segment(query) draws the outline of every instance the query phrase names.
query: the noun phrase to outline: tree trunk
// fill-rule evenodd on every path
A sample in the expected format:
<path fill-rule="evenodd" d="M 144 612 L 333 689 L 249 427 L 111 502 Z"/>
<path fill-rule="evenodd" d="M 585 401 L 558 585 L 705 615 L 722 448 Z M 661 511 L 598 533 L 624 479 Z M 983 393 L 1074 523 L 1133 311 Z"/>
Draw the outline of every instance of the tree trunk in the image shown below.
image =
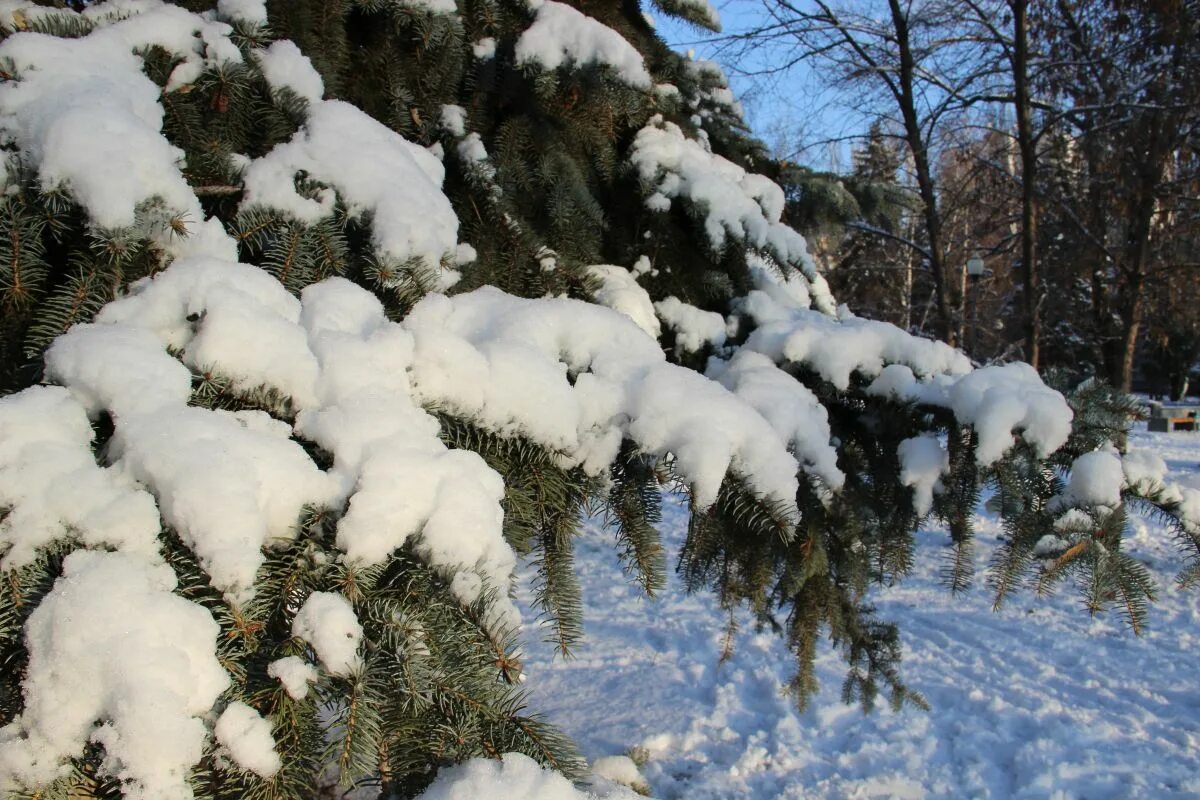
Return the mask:
<path fill-rule="evenodd" d="M 908 21 L 898 0 L 888 0 L 896 36 L 896 43 L 900 59 L 899 91 L 896 97 L 904 124 L 905 138 L 911 152 L 928 239 L 929 265 L 934 284 L 938 337 L 952 345 L 958 344 L 947 294 L 947 280 L 942 225 L 933 175 L 929 159 L 929 148 L 922 131 L 917 111 L 914 87 L 915 64 L 909 34 Z"/>
<path fill-rule="evenodd" d="M 1028 0 L 1009 0 L 1014 22 L 1013 57 L 1012 61 L 1018 146 L 1020 154 L 1022 179 L 1021 215 L 1022 219 L 1021 254 L 1023 289 L 1023 334 L 1026 360 L 1035 368 L 1039 367 L 1041 330 L 1041 295 L 1037 257 L 1037 234 L 1038 214 L 1036 188 L 1037 180 L 1037 141 L 1032 127 L 1028 69 L 1029 65 Z"/>

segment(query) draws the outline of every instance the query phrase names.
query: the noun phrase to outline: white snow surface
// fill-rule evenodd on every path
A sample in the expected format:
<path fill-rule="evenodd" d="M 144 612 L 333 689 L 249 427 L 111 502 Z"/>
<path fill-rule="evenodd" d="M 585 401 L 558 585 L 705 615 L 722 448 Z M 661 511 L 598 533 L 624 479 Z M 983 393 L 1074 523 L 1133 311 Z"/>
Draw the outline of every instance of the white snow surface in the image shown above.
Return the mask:
<path fill-rule="evenodd" d="M 1125 481 L 1125 477 L 1120 456 L 1114 453 L 1099 451 L 1081 455 L 1073 461 L 1065 493 L 1065 499 L 1077 505 L 1115 507 L 1121 504 L 1121 490 Z"/>
<path fill-rule="evenodd" d="M 142 61 L 132 50 L 155 43 L 191 60 L 182 63 L 203 67 L 205 45 L 195 34 L 216 26 L 175 6 L 166 6 L 105 26 L 82 38 L 66 39 L 31 33 L 17 33 L 0 42 L 0 58 L 10 61 L 17 79 L 0 84 L 0 138 L 14 145 L 24 166 L 36 175 L 43 190 L 64 188 L 85 210 L 92 223 L 101 228 L 122 228 L 134 225 L 137 208 L 154 199 L 161 201 L 170 212 L 203 219 L 199 204 L 179 171 L 184 155 L 160 134 L 164 114 L 159 103 L 160 88 L 142 73 Z M 239 50 L 221 54 L 240 61 Z"/>
<path fill-rule="evenodd" d="M 288 89 L 311 104 L 320 102 L 324 94 L 323 80 L 311 62 L 291 40 L 282 39 L 271 43 L 267 48 L 254 50 L 254 55 L 268 83 L 275 89 Z"/>
<path fill-rule="evenodd" d="M 378 256 L 396 265 L 418 257 L 429 267 L 437 267 L 444 258 L 453 259 L 457 244 L 458 220 L 442 188 L 444 165 L 425 148 L 408 141 L 352 105 L 335 99 L 311 104 L 306 123 L 291 140 L 251 163 L 243 174 L 244 190 L 242 208 L 261 207 L 275 210 L 311 224 L 334 214 L 334 197 L 332 190 L 319 191 L 315 198 L 298 193 L 293 178 L 304 171 L 309 178 L 335 189 L 352 215 L 371 214 L 373 244 Z"/>
<path fill-rule="evenodd" d="M 362 639 L 363 629 L 349 601 L 341 594 L 326 592 L 312 592 L 293 618 L 292 634 L 310 644 L 320 660 L 325 671 L 334 676 L 346 677 L 356 670 L 361 663 L 358 651 Z"/>
<path fill-rule="evenodd" d="M 268 666 L 268 675 L 279 680 L 284 689 L 291 698 L 298 701 L 303 699 L 307 696 L 310 684 L 318 680 L 319 674 L 316 668 L 298 656 L 287 656 L 271 662 Z"/>
<path fill-rule="evenodd" d="M 570 6 L 553 0 L 543 0 L 536 9 L 534 22 L 522 34 L 516 43 L 515 58 L 517 65 L 536 64 L 547 70 L 555 70 L 563 67 L 596 65 L 610 67 L 619 79 L 636 88 L 649 89 L 652 82 L 640 53 L 616 31 Z"/>
<path fill-rule="evenodd" d="M 650 759 L 641 769 L 656 798 L 867 798 L 1113 800 L 1135 797 L 1178 800 L 1200 796 L 1200 716 L 1195 712 L 1200 679 L 1194 656 L 1200 641 L 1200 599 L 1173 584 L 1180 561 L 1170 531 L 1153 519 L 1134 516 L 1128 552 L 1151 565 L 1160 593 L 1141 638 L 1130 633 L 1117 611 L 1090 619 L 1072 592 L 1045 598 L 1019 592 L 995 613 L 984 581 L 955 598 L 940 579 L 949 535 L 939 528 L 917 535 L 915 571 L 899 585 L 871 590 L 881 618 L 898 622 L 905 651 L 902 674 L 933 705 L 930 713 L 910 708 L 894 714 L 884 704 L 869 716 L 839 700 L 845 667 L 838 653 L 823 645 L 816 661 L 822 690 L 803 714 L 778 689 L 791 675 L 792 656 L 776 634 L 757 631 L 747 614 L 739 613 L 732 657 L 719 661 L 727 615 L 706 592 L 687 596 L 674 573 L 658 600 L 647 600 L 624 573 L 599 519 L 579 538 L 577 556 L 585 605 L 585 639 L 569 661 L 556 658 L 550 646 L 529 642 L 524 663 L 535 709 L 563 726 L 592 760 L 642 746 Z M 1200 489 L 1200 433 L 1147 434 L 1143 428 L 1132 435 L 1132 444 L 1165 458 L 1173 479 L 1185 488 Z M 1002 529 L 997 519 L 980 511 L 975 565 L 982 577 Z M 666 499 L 663 528 L 668 551 L 677 552 L 687 527 L 686 502 Z"/>
<path fill-rule="evenodd" d="M 475 58 L 481 60 L 488 60 L 494 57 L 496 48 L 496 41 L 494 37 L 484 37 L 472 44 L 472 52 Z"/>
<path fill-rule="evenodd" d="M 591 792 L 578 789 L 561 774 L 545 769 L 530 758 L 520 753 L 505 753 L 501 760 L 477 758 L 456 766 L 441 770 L 433 784 L 418 796 L 418 800 L 540 800 L 595 800 L 600 797 L 615 800 L 635 800 L 640 796 L 619 786 L 609 786 L 607 791 Z"/>
<path fill-rule="evenodd" d="M 207 610 L 171 593 L 177 582 L 172 569 L 127 554 L 79 550 L 66 557 L 62 576 L 30 616 L 24 631 L 29 652 L 28 674 L 23 684 L 25 706 L 21 716 L 0 730 L 0 791 L 6 792 L 18 785 L 34 788 L 63 774 L 66 759 L 81 756 L 88 740 L 102 745 L 107 753 L 101 770 L 123 781 L 124 796 L 133 800 L 188 800 L 194 796 L 186 780 L 192 765 L 200 760 L 208 734 L 202 719 L 231 681 L 214 654 L 219 628 Z"/>
<path fill-rule="evenodd" d="M 626 786 L 644 792 L 648 792 L 648 787 L 636 764 L 630 757 L 621 755 L 597 758 L 591 765 L 593 774 L 618 784 Z"/>
<path fill-rule="evenodd" d="M 979 368 L 962 375 L 949 371 L 919 381 L 910 368 L 911 362 L 893 363 L 882 369 L 867 390 L 869 394 L 892 397 L 901 400 L 949 407 L 961 422 L 973 425 L 979 437 L 976 458 L 981 465 L 992 464 L 1012 446 L 1017 431 L 1043 457 L 1064 444 L 1069 436 L 1073 412 L 1061 394 L 1045 386 L 1037 372 L 1029 365 L 1019 362 Z M 926 367 L 925 372 L 935 373 Z"/>
<path fill-rule="evenodd" d="M 923 516 L 932 509 L 933 493 L 941 491 L 940 477 L 949 471 L 949 455 L 939 438 L 931 434 L 924 434 L 901 441 L 897 450 L 901 467 L 900 480 L 903 485 L 911 487 L 914 493 L 914 508 L 918 515 Z"/>
<path fill-rule="evenodd" d="M 163 519 L 180 533 L 202 562 L 214 585 L 239 605 L 250 599 L 263 548 L 292 539 L 302 507 L 350 504 L 339 523 L 337 540 L 351 562 L 380 564 L 411 537 L 430 564 L 447 574 L 460 601 L 473 603 L 488 586 L 500 589 L 494 623 L 510 628 L 520 624 L 515 608 L 506 598 L 515 559 L 502 534 L 502 480 L 473 452 L 448 450 L 438 438 L 438 421 L 412 403 L 408 375 L 414 367 L 414 334 L 387 319 L 377 297 L 339 277 L 306 288 L 299 301 L 268 274 L 251 266 L 201 258 L 183 259 L 101 311 L 96 324 L 77 327 L 54 344 L 48 358 L 49 376 L 65 384 L 89 413 L 111 410 L 117 427 L 108 454 L 115 468 L 155 493 Z M 186 406 L 191 390 L 187 370 L 165 352 L 168 345 L 179 350 L 186 365 L 230 379 L 233 389 L 248 391 L 264 385 L 284 392 L 299 410 L 294 431 L 334 454 L 334 469 L 323 473 L 292 437 L 292 427 L 261 412 L 230 413 Z M 58 530 L 55 519 L 25 534 L 24 554 Z M 84 449 L 75 461 L 100 474 Z M 424 489 L 413 493 L 413 480 Z"/>
<path fill-rule="evenodd" d="M 764 416 L 784 444 L 792 450 L 804 471 L 821 479 L 827 487 L 837 490 L 844 484 L 845 476 L 837 466 L 837 452 L 831 443 L 831 433 L 827 411 L 810 389 L 779 368 L 767 357 L 749 350 L 738 350 L 728 362 L 715 357 L 709 359 L 706 376 L 718 381 Z"/>
<path fill-rule="evenodd" d="M 280 757 L 276 750 L 270 722 L 262 717 L 255 709 L 242 702 L 233 702 L 227 706 L 215 724 L 214 733 L 217 742 L 228 750 L 229 754 L 238 766 L 263 778 L 269 778 L 276 774 L 282 765 Z"/>
<path fill-rule="evenodd" d="M 433 14 L 444 14 L 451 15 L 457 13 L 457 5 L 455 0 L 396 0 L 396 4 L 403 7 L 426 12 Z"/>
<path fill-rule="evenodd" d="M 973 426 L 978 437 L 976 459 L 980 465 L 990 465 L 1002 457 L 1021 436 L 1042 458 L 1060 447 L 1069 438 L 1073 413 L 1062 395 L 1046 386 L 1032 366 L 1018 362 L 975 369 L 963 353 L 941 342 L 916 337 L 888 323 L 856 317 L 842 306 L 834 316 L 809 309 L 807 289 L 794 281 L 782 281 L 768 269 L 753 270 L 756 288 L 738 300 L 736 311 L 750 318 L 756 326 L 741 349 L 762 353 L 776 363 L 798 365 L 812 370 L 839 389 L 847 389 L 854 375 L 871 380 L 866 394 L 950 408 L 960 422 Z"/>
<path fill-rule="evenodd" d="M 0 523 L 0 549 L 5 549 L 0 569 L 12 569 L 33 562 L 39 549 L 70 534 L 85 546 L 116 548 L 151 562 L 159 560 L 159 518 L 153 497 L 123 476 L 120 470 L 97 466 L 91 447 L 93 431 L 84 409 L 63 388 L 38 386 L 0 398 L 0 507 L 10 509 Z"/>
<path fill-rule="evenodd" d="M 599 280 L 602 286 L 593 295 L 594 301 L 632 319 L 642 330 L 656 340 L 661 334 L 661 327 L 656 312 L 656 307 L 646 290 L 638 284 L 635 274 L 626 268 L 614 265 L 595 265 L 587 268 L 587 274 Z"/>
<path fill-rule="evenodd" d="M 218 0 L 217 7 L 217 15 L 230 20 L 255 25 L 266 25 L 268 21 L 268 15 L 266 5 L 266 0 Z"/>
<path fill-rule="evenodd" d="M 646 206 L 652 210 L 666 211 L 675 198 L 686 199 L 702 218 L 710 245 L 715 249 L 724 249 L 729 239 L 755 248 L 764 249 L 782 263 L 801 270 L 810 281 L 817 282 L 819 277 L 803 236 L 780 221 L 785 203 L 782 188 L 764 176 L 748 172 L 741 167 L 711 152 L 704 142 L 688 138 L 679 126 L 657 115 L 636 135 L 630 158 L 647 195 Z M 832 311 L 831 299 L 825 308 L 827 290 L 820 296 L 814 292 L 819 309 Z"/>
<path fill-rule="evenodd" d="M 466 128 L 467 112 L 462 106 L 451 104 L 446 104 L 441 107 L 440 122 L 442 127 L 453 136 L 458 137 L 462 137 L 466 135 Z"/>
<path fill-rule="evenodd" d="M 794 508 L 797 464 L 760 413 L 718 384 L 689 369 L 666 363 L 659 345 L 626 316 L 594 304 L 560 298 L 520 299 L 488 287 L 449 298 L 435 294 L 421 300 L 402 324 L 416 338 L 412 376 L 414 397 L 467 417 L 497 433 L 525 436 L 560 453 L 565 464 L 576 464 L 597 475 L 612 462 L 626 434 L 648 453 L 674 456 L 676 471 L 691 485 L 701 508 L 713 504 L 726 473 L 733 469 L 757 492 Z"/>
<path fill-rule="evenodd" d="M 226 412 L 182 405 L 121 421 L 108 447 L 115 466 L 155 492 L 163 520 L 174 528 L 197 556 L 214 585 L 234 604 L 243 604 L 253 597 L 256 572 L 263 562 L 263 547 L 291 540 L 304 505 L 325 501 L 333 495 L 330 478 L 317 468 L 300 445 L 289 438 L 290 428 L 261 412 Z"/>
<path fill-rule="evenodd" d="M 719 313 L 705 311 L 682 301 L 678 297 L 670 296 L 665 299 L 654 303 L 652 308 L 662 320 L 675 334 L 677 347 L 685 352 L 696 352 L 706 345 L 718 348 L 725 344 L 726 336 L 726 322 Z"/>

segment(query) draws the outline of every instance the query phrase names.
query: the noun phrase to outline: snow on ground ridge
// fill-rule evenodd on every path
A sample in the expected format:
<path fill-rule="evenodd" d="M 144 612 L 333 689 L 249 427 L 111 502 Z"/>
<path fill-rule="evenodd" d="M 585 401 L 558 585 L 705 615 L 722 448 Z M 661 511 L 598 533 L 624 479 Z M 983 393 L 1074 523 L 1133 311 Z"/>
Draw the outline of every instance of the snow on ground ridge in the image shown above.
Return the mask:
<path fill-rule="evenodd" d="M 1200 796 L 1200 715 L 1196 714 L 1200 675 L 1195 665 L 1200 606 L 1194 591 L 1179 591 L 1172 580 L 1179 561 L 1170 532 L 1156 520 L 1134 516 L 1128 552 L 1149 564 L 1159 585 L 1159 601 L 1151 606 L 1147 631 L 1135 637 L 1116 614 L 1089 618 L 1070 593 L 1045 599 L 1018 592 L 1000 612 L 991 611 L 991 594 L 982 583 L 956 598 L 945 589 L 941 576 L 947 534 L 939 529 L 918 534 L 915 571 L 897 586 L 872 591 L 881 619 L 898 622 L 905 651 L 902 674 L 933 706 L 932 712 L 878 710 L 869 716 L 839 700 L 845 664 L 834 650 L 823 646 L 816 663 L 822 689 L 803 714 L 779 690 L 794 663 L 782 640 L 743 619 L 730 659 L 719 659 L 727 617 L 713 597 L 684 593 L 675 575 L 657 600 L 648 600 L 627 580 L 599 522 L 580 538 L 576 557 L 587 610 L 585 640 L 571 661 L 557 660 L 547 648 L 531 645 L 525 661 L 535 708 L 561 724 L 592 760 L 639 748 L 650 759 L 641 769 L 656 798 L 856 798 L 1114 800 L 1137 797 L 1183 800 Z M 1131 435 L 1131 446 L 1159 454 L 1182 487 L 1200 489 L 1200 433 L 1147 434 L 1143 427 Z M 686 503 L 664 502 L 663 543 L 674 552 L 686 532 Z M 977 570 L 984 572 L 1002 529 L 997 519 L 985 513 L 978 518 Z"/>

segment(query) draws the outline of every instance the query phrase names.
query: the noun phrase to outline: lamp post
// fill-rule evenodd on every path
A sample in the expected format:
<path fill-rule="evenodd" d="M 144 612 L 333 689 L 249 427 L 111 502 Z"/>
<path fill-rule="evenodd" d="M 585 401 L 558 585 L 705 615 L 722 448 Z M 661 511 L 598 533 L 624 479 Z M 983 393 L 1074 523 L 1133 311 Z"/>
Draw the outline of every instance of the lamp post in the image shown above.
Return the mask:
<path fill-rule="evenodd" d="M 973 354 L 975 350 L 978 324 L 977 316 L 978 294 L 977 285 L 985 270 L 983 258 L 979 254 L 974 254 L 966 261 L 966 270 L 969 281 L 971 312 L 970 350 L 969 354 Z"/>

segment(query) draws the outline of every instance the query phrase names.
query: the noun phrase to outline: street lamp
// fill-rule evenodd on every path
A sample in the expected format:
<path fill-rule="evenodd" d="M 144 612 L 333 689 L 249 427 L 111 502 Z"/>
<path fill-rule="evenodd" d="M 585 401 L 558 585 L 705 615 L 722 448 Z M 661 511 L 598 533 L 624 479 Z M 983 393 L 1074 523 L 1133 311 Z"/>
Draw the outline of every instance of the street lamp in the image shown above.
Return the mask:
<path fill-rule="evenodd" d="M 969 341 L 968 345 L 971 353 L 975 352 L 978 324 L 978 283 L 984 272 L 984 262 L 981 256 L 974 254 L 966 261 L 966 271 L 970 281 L 970 288 L 969 292 L 971 325 Z"/>
<path fill-rule="evenodd" d="M 984 260 L 977 254 L 969 258 L 966 264 L 967 274 L 972 279 L 978 279 L 984 274 Z"/>

